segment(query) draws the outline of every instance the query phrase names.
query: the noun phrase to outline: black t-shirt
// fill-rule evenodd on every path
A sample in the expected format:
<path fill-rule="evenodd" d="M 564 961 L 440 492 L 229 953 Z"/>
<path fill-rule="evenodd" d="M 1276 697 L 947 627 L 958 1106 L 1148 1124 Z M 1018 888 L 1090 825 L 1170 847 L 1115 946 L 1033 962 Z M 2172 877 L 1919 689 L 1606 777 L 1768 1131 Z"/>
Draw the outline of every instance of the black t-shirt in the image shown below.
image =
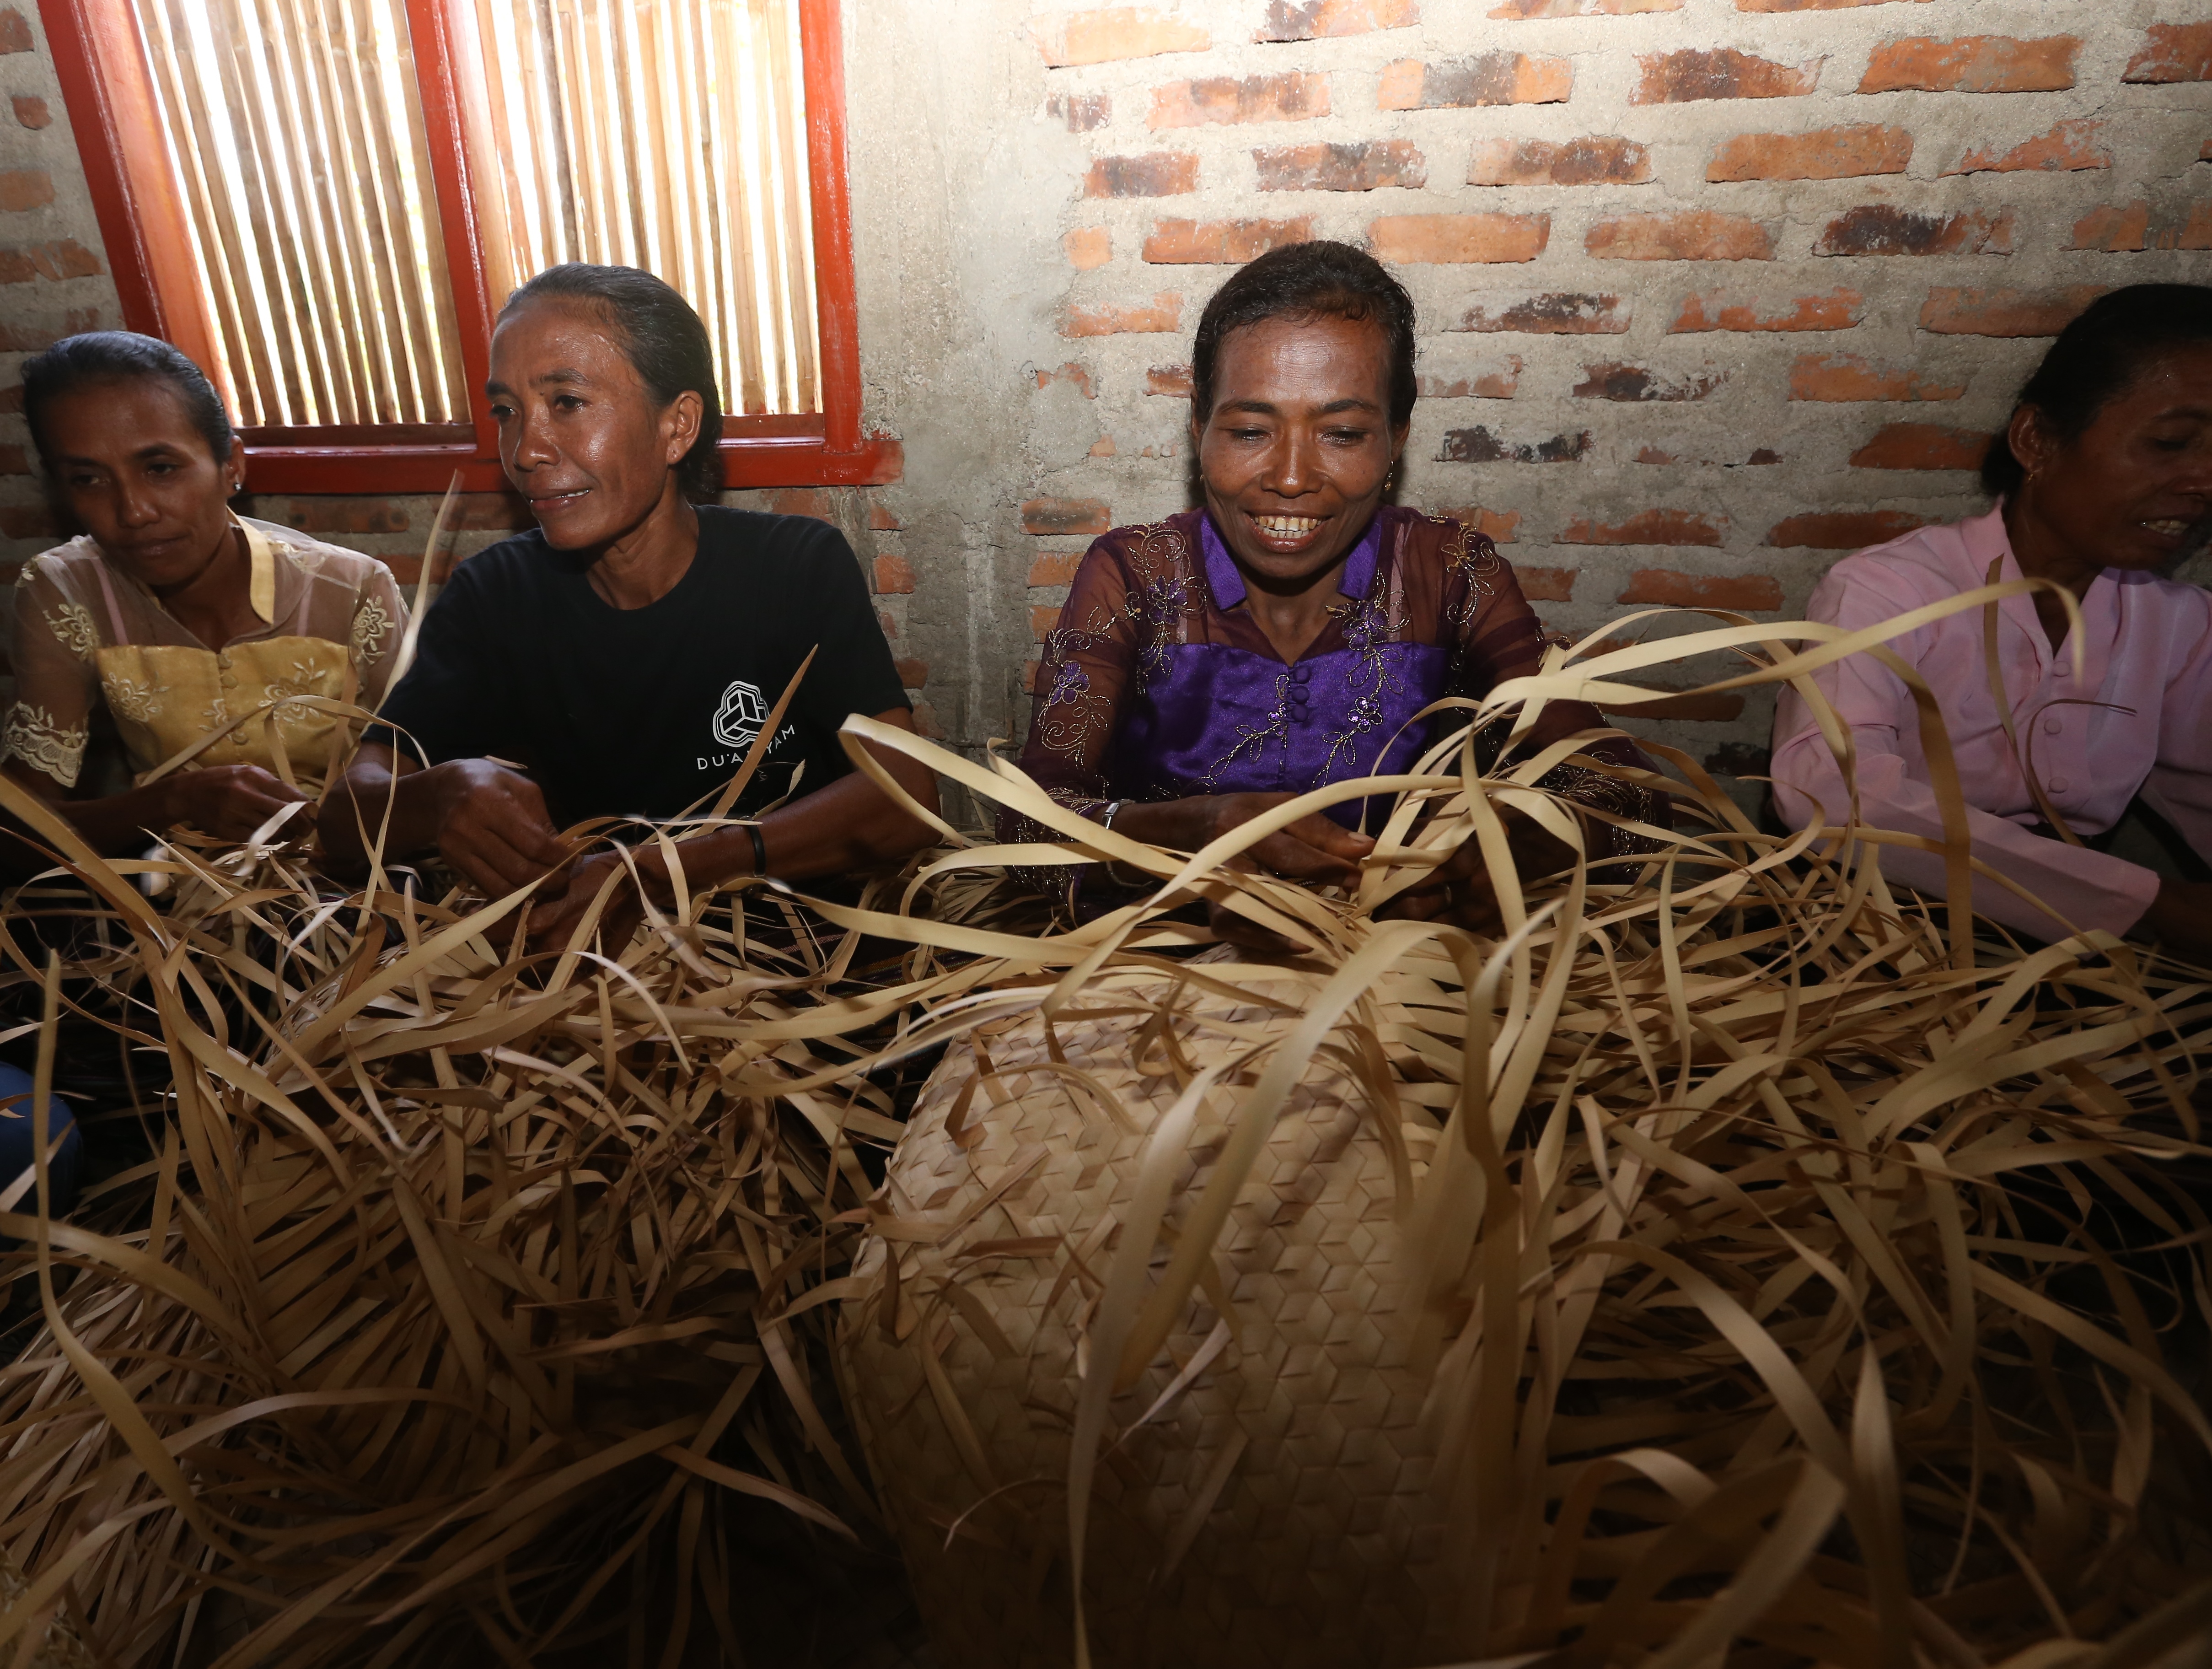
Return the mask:
<path fill-rule="evenodd" d="M 380 716 L 413 740 L 373 730 L 369 739 L 438 763 L 485 755 L 522 764 L 539 783 L 558 824 L 604 815 L 669 818 L 716 794 L 741 765 L 762 724 L 811 649 L 819 649 L 769 752 L 735 810 L 746 813 L 792 791 L 794 771 L 804 763 L 796 793 L 808 795 L 852 769 L 836 734 L 845 717 L 908 705 L 850 546 L 832 526 L 808 518 L 701 507 L 696 558 L 669 594 L 646 607 L 622 611 L 605 603 L 591 587 L 585 558 L 552 549 L 535 529 L 464 560 L 424 617 L 413 665 L 386 699 Z"/>

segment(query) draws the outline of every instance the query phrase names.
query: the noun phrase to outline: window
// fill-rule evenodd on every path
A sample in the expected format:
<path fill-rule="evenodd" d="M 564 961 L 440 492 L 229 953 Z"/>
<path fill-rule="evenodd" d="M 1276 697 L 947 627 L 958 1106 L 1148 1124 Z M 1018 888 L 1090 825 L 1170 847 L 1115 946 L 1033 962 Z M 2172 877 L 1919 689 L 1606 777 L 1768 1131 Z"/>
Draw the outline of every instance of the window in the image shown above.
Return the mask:
<path fill-rule="evenodd" d="M 249 486 L 261 491 L 436 490 L 457 467 L 474 490 L 500 484 L 495 434 L 482 396 L 492 316 L 507 291 L 544 266 L 570 259 L 644 266 L 669 280 L 697 308 L 713 335 L 725 408 L 725 473 L 731 486 L 864 483 L 896 474 L 896 444 L 860 436 L 836 0 L 46 0 L 46 17 L 129 326 L 168 338 L 208 368 L 233 404 L 249 445 Z"/>

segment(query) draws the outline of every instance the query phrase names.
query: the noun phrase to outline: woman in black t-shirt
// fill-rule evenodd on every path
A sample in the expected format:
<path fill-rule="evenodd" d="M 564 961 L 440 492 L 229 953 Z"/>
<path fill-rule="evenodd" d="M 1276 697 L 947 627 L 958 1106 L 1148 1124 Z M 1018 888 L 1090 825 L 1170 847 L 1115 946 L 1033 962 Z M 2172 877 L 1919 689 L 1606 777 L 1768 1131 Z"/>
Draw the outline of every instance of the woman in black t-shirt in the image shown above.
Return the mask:
<path fill-rule="evenodd" d="M 572 265 L 550 268 L 514 295 L 495 331 L 489 388 L 506 473 L 538 515 L 539 529 L 470 558 L 424 618 L 417 659 L 392 694 L 320 820 L 332 857 L 364 862 L 368 842 L 388 817 L 387 856 L 433 849 L 490 898 L 567 870 L 531 915 L 532 938 L 563 938 L 592 902 L 618 854 L 577 856 L 556 824 L 601 816 L 665 819 L 708 800 L 744 760 L 769 711 L 811 649 L 815 655 L 746 801 L 799 792 L 750 826 L 718 828 L 683 842 L 684 869 L 695 886 L 760 872 L 795 881 L 895 861 L 925 843 L 930 831 L 844 758 L 836 728 L 854 710 L 909 730 L 913 717 L 849 549 L 835 530 L 809 521 L 696 506 L 719 479 L 720 408 L 706 327 L 673 289 L 637 269 Z M 932 773 L 900 755 L 877 751 L 884 767 L 925 807 L 937 805 Z M 657 845 L 633 854 L 649 889 L 669 885 Z"/>

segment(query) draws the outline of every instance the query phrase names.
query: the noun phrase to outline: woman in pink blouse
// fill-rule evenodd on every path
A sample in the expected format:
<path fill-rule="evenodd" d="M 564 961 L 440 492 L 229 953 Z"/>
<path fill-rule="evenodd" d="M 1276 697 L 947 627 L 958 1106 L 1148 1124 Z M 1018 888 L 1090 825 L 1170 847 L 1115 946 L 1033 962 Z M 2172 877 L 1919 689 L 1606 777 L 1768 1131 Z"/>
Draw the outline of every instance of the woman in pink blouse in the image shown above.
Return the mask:
<path fill-rule="evenodd" d="M 2040 900 L 2042 909 L 1986 878 L 1973 886 L 1973 908 L 2002 925 L 2045 940 L 2088 929 L 2158 940 L 2183 954 L 2212 954 L 2212 884 L 2169 880 L 2100 849 L 2139 792 L 2198 854 L 2212 858 L 2212 594 L 2162 575 L 2212 534 L 2212 287 L 2163 284 L 2128 287 L 2101 298 L 2063 332 L 2027 385 L 1982 471 L 1997 506 L 1984 516 L 1917 531 L 1839 561 L 1813 593 L 1807 618 L 1856 630 L 2000 579 L 2045 578 L 2073 594 L 2083 619 L 2078 673 L 2064 600 L 2049 591 L 2007 600 L 1999 608 L 1995 637 L 2012 735 L 1992 694 L 1983 609 L 1966 610 L 1889 642 L 1933 691 L 1955 754 L 1975 856 Z M 1942 838 L 1942 821 L 1906 685 L 1870 655 L 1828 667 L 1815 680 L 1853 735 L 1861 819 L 1869 826 Z M 1775 716 L 1773 767 L 1777 806 L 1793 825 L 1844 820 L 1850 801 L 1837 761 L 1804 703 L 1785 690 Z M 1940 854 L 1893 846 L 1883 850 L 1884 874 L 1935 896 L 1946 891 Z M 2064 840 L 2051 813 L 2083 844 Z"/>

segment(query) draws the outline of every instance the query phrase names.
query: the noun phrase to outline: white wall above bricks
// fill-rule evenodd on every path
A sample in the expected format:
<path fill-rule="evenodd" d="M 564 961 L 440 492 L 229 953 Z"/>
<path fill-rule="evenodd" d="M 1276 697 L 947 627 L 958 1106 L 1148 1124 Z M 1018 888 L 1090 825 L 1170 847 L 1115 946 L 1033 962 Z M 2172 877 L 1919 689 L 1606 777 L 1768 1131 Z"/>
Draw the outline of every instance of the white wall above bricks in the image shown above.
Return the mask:
<path fill-rule="evenodd" d="M 971 750 L 1026 722 L 1025 667 L 1091 533 L 1188 503 L 1188 342 L 1202 304 L 1236 264 L 1283 240 L 1325 235 L 1366 244 L 1395 264 L 1421 307 L 1422 388 L 1400 496 L 1474 516 L 1498 539 L 1552 624 L 1580 633 L 1641 606 L 1698 603 L 1786 615 L 1841 551 L 1917 523 L 1982 509 L 1970 466 L 2053 329 L 2097 290 L 2143 279 L 2212 280 L 2212 0 L 1192 0 L 1106 8 L 1002 0 L 847 0 L 849 125 L 867 420 L 904 441 L 906 477 L 884 489 L 744 496 L 836 519 L 875 577 L 883 617 L 933 725 Z M 0 15 L 0 349 L 18 353 L 115 305 L 35 18 Z M 430 521 L 425 501 L 297 500 L 263 509 L 405 563 Z M 1765 710 L 1723 701 L 1668 722 L 1674 740 L 1724 767 L 1764 743 Z M 0 557 L 40 548 L 33 482 L 0 480 Z M 0 414 L 0 470 L 20 470 L 21 419 Z M 489 500 L 469 540 L 481 545 L 512 512 Z"/>

